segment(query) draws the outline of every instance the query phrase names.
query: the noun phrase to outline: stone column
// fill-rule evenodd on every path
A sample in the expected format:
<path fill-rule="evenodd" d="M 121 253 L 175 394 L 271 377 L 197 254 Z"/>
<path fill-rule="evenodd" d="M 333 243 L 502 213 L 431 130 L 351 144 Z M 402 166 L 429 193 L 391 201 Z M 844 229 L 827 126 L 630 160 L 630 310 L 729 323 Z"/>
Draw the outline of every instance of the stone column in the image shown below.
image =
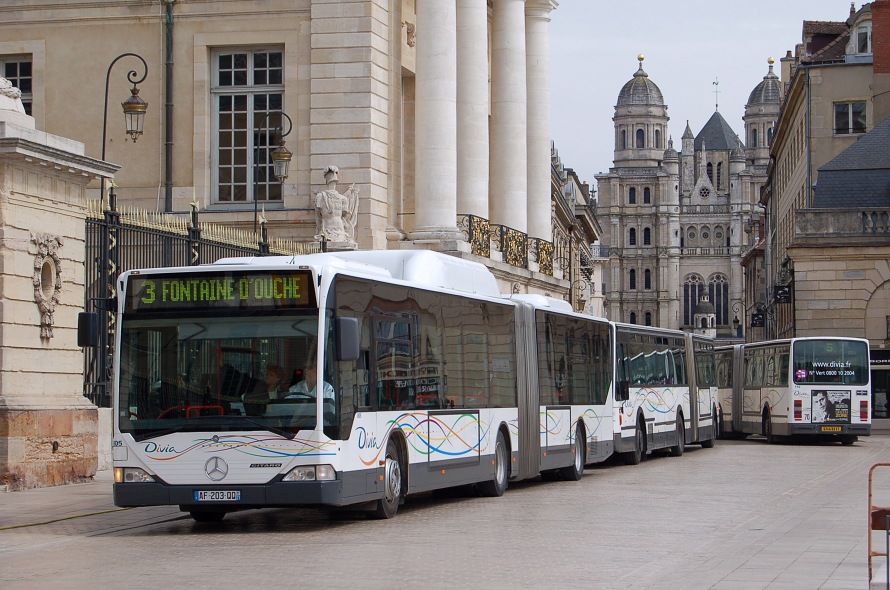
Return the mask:
<path fill-rule="evenodd" d="M 462 214 L 472 214 L 488 219 L 489 213 L 489 143 L 488 22 L 487 0 L 457 0 L 457 185 L 457 213 Z"/>
<path fill-rule="evenodd" d="M 415 241 L 463 239 L 456 226 L 457 204 L 457 105 L 456 81 L 457 71 L 456 42 L 456 0 L 417 0 L 417 19 L 416 50 L 417 58 L 415 121 L 416 133 L 415 228 L 408 236 Z"/>
<path fill-rule="evenodd" d="M 527 102 L 525 28 L 525 0 L 495 0 L 493 8 L 493 19 L 491 61 L 492 78 L 491 171 L 491 192 L 490 209 L 491 221 L 523 232 L 527 232 L 527 159 Z"/>
<path fill-rule="evenodd" d="M 37 131 L 32 117 L 25 115 L 17 90 L 0 77 L 0 294 L 0 349 L 0 483 L 16 488 L 56 485 L 94 476 L 98 465 L 99 429 L 99 409 L 83 396 L 83 353 L 76 341 L 77 312 L 84 310 L 86 185 L 101 176 L 111 176 L 118 167 L 85 156 L 82 143 Z M 110 408 L 103 411 L 110 425 Z"/>
<path fill-rule="evenodd" d="M 552 237 L 550 213 L 551 203 L 551 166 L 550 87 L 549 14 L 558 4 L 553 0 L 528 0 L 526 7 L 526 45 L 528 100 L 527 110 L 528 114 L 528 197 L 527 212 L 529 236 L 549 241 Z"/>

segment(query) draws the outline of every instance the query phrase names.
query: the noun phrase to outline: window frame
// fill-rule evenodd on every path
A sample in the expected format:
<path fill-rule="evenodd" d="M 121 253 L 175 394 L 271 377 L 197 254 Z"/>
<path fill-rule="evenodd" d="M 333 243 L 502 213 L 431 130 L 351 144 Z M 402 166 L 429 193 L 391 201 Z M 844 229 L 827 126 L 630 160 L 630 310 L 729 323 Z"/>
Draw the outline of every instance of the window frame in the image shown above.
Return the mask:
<path fill-rule="evenodd" d="M 34 61 L 33 56 L 25 54 L 12 54 L 0 56 L 0 74 L 21 92 L 21 100 L 26 114 L 33 117 L 34 95 L 33 89 L 34 71 Z M 25 76 L 19 72 L 18 74 L 10 74 L 8 67 L 15 66 L 19 70 L 26 64 L 28 72 Z M 22 80 L 28 80 L 27 88 L 22 88 Z"/>
<path fill-rule="evenodd" d="M 863 100 L 848 100 L 846 101 L 838 101 L 833 104 L 834 109 L 833 130 L 834 135 L 854 135 L 865 134 L 867 127 L 867 102 Z M 854 112 L 858 104 L 861 105 L 861 126 L 856 125 L 857 121 Z M 844 111 L 843 115 L 846 119 L 846 123 L 845 127 L 839 127 L 838 121 L 841 114 L 840 110 L 843 106 Z"/>
<path fill-rule="evenodd" d="M 211 120 L 211 181 L 212 205 L 224 207 L 242 207 L 252 205 L 256 199 L 257 204 L 281 204 L 283 200 L 283 186 L 274 178 L 270 155 L 278 140 L 277 133 L 287 122 L 271 113 L 284 112 L 285 96 L 285 49 L 282 44 L 241 47 L 218 47 L 211 50 L 210 110 Z M 232 107 L 230 128 L 233 136 L 228 145 L 232 152 L 228 163 L 222 163 L 222 154 L 221 103 L 224 97 L 231 97 L 233 105 L 243 97 L 243 112 Z M 220 59 L 228 55 L 245 55 L 244 83 L 238 83 L 236 79 L 241 68 L 232 65 L 233 79 L 232 84 L 220 84 L 221 72 L 229 71 L 220 67 Z M 256 56 L 266 53 L 266 67 L 257 67 Z M 269 74 L 280 73 L 280 83 L 270 83 Z M 266 72 L 266 83 L 255 83 L 259 72 Z M 238 120 L 243 118 L 245 124 L 254 123 L 246 128 L 238 127 Z M 243 166 L 236 152 L 244 150 Z M 265 97 L 265 106 L 256 104 L 259 97 Z M 230 190 L 227 198 L 222 198 L 225 186 Z M 243 145 L 236 137 L 239 133 L 244 135 Z M 244 198 L 238 197 L 243 185 Z M 243 182 L 239 169 L 243 167 Z M 226 175 L 229 179 L 220 181 Z M 274 55 L 278 62 L 272 61 Z"/>

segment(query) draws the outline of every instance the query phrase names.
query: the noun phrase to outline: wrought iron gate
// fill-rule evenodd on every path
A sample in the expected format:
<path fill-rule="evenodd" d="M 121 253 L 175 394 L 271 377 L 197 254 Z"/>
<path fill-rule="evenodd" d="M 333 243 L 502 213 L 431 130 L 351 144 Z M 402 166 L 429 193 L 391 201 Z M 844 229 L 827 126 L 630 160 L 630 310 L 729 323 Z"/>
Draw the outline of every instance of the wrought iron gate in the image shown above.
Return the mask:
<path fill-rule="evenodd" d="M 101 201 L 91 201 L 86 220 L 85 253 L 85 312 L 98 312 L 98 346 L 84 349 L 84 395 L 99 407 L 110 407 L 113 350 L 115 281 L 121 272 L 136 268 L 187 266 L 211 262 L 223 257 L 233 256 L 297 255 L 321 251 L 319 242 L 300 242 L 289 240 L 268 240 L 266 222 L 262 219 L 259 235 L 217 224 L 199 222 L 199 213 L 195 205 L 188 217 L 124 207 L 118 210 L 112 190 L 107 207 Z"/>

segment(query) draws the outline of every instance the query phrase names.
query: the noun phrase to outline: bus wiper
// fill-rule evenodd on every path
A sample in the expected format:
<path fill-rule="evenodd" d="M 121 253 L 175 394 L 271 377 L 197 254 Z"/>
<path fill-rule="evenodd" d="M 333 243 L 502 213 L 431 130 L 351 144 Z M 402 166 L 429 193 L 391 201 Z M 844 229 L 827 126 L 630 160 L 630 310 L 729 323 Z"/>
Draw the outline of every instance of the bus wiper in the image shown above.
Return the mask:
<path fill-rule="evenodd" d="M 286 431 L 282 429 L 262 423 L 245 416 L 238 416 L 237 419 L 248 422 L 250 424 L 254 425 L 263 430 L 265 430 L 284 437 L 288 439 L 293 439 L 296 435 L 295 433 Z"/>
<path fill-rule="evenodd" d="M 146 440 L 159 437 L 178 432 L 185 430 L 184 426 L 179 426 L 171 428 L 156 431 L 152 431 L 142 434 L 134 433 L 133 437 L 136 442 L 140 442 Z"/>

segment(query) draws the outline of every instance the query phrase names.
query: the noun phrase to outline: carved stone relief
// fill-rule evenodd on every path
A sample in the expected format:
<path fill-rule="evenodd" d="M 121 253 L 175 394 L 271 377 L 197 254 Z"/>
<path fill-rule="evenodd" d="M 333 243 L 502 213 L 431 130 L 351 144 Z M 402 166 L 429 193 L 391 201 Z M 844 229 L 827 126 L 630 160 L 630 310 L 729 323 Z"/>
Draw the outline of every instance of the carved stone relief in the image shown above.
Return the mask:
<path fill-rule="evenodd" d="M 41 315 L 41 338 L 53 338 L 54 312 L 55 308 L 60 299 L 62 286 L 61 273 L 61 261 L 58 255 L 62 242 L 60 237 L 46 234 L 33 234 L 31 240 L 37 247 L 37 254 L 34 261 L 34 272 L 33 279 L 35 300 Z"/>

